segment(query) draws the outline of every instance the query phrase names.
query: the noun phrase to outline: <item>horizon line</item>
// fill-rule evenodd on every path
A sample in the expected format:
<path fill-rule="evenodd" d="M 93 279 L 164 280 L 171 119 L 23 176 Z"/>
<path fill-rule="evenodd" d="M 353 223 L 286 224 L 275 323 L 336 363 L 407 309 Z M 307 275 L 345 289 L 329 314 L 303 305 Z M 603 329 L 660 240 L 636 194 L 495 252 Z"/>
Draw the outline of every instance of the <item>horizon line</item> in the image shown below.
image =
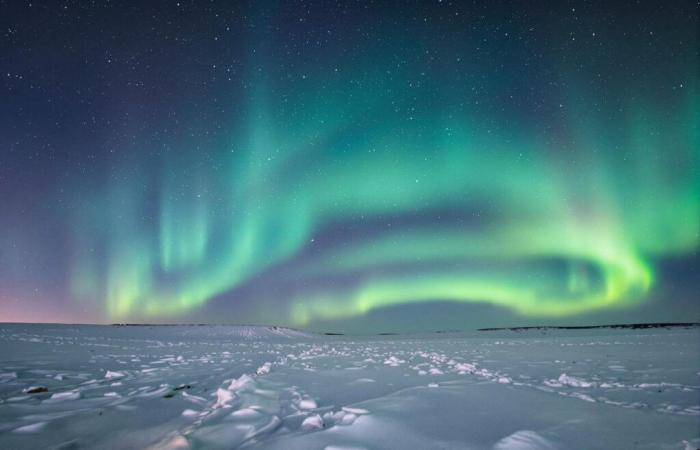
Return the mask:
<path fill-rule="evenodd" d="M 473 331 L 502 331 L 509 330 L 513 331 L 543 329 L 561 329 L 576 330 L 610 328 L 651 328 L 674 327 L 700 327 L 700 321 L 684 322 L 647 322 L 625 323 L 610 323 L 591 325 L 536 325 L 520 326 L 486 327 L 470 329 L 436 329 L 416 331 L 394 332 L 352 333 L 333 331 L 314 331 L 282 325 L 221 323 L 192 322 L 174 323 L 117 322 L 112 323 L 62 322 L 28 322 L 0 321 L 0 326 L 5 325 L 52 325 L 75 326 L 102 326 L 106 327 L 125 326 L 209 326 L 246 327 L 280 328 L 317 334 L 336 335 L 353 335 L 357 334 L 386 335 L 430 333 L 447 333 Z"/>

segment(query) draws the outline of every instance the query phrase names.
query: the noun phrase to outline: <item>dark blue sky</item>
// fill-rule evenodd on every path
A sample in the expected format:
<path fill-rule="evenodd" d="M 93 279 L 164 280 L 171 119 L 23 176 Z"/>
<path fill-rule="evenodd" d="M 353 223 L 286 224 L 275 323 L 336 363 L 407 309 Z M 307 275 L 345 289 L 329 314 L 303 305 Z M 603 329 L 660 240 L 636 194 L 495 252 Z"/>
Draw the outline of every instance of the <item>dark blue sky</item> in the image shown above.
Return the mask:
<path fill-rule="evenodd" d="M 0 206 L 0 321 L 267 323 L 317 329 L 361 332 L 467 328 L 513 325 L 699 320 L 697 281 L 700 219 L 698 51 L 698 8 L 696 2 L 564 2 L 556 4 L 523 2 L 205 2 L 0 2 Z"/>

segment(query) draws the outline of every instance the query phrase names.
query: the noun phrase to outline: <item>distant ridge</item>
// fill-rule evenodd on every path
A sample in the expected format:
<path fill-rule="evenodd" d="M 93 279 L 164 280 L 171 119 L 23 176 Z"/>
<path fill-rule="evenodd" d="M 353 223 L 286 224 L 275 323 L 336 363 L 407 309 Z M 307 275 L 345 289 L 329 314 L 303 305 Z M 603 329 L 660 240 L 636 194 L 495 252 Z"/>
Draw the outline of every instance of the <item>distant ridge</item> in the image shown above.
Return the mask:
<path fill-rule="evenodd" d="M 266 325 L 244 324 L 227 324 L 223 323 L 219 324 L 215 323 L 112 323 L 107 326 L 124 327 L 180 327 L 184 326 L 201 327 L 205 326 L 210 327 L 218 326 L 225 327 L 250 327 L 274 330 L 290 330 L 299 332 L 303 332 L 305 331 L 295 328 L 283 326 Z"/>
<path fill-rule="evenodd" d="M 127 323 L 115 323 L 108 326 L 117 327 L 160 327 L 164 328 L 169 327 L 192 327 L 192 332 L 202 333 L 206 333 L 209 329 L 218 327 L 227 329 L 225 333 L 228 336 L 235 336 L 252 339 L 257 338 L 282 337 L 287 338 L 311 337 L 313 334 L 293 328 L 277 326 L 253 325 L 238 325 L 216 324 L 157 324 Z"/>
<path fill-rule="evenodd" d="M 481 328 L 476 331 L 500 331 L 509 330 L 513 331 L 536 330 L 555 330 L 559 329 L 564 330 L 595 329 L 638 329 L 661 328 L 679 328 L 700 327 L 700 322 L 689 322 L 685 323 L 646 323 L 624 324 L 595 325 L 581 326 L 532 326 L 510 327 Z"/>

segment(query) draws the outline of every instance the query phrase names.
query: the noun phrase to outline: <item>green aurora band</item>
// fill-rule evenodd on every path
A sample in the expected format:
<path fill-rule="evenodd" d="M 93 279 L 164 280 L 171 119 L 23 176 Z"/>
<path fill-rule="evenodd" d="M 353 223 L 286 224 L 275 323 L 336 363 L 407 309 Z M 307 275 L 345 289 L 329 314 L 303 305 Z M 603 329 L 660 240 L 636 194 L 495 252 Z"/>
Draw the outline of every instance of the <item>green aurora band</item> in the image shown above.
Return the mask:
<path fill-rule="evenodd" d="M 415 111 L 407 95 L 386 96 L 380 94 L 410 79 L 408 68 L 401 82 L 367 72 L 350 90 L 346 79 L 317 92 L 289 85 L 284 99 L 262 81 L 250 95 L 245 113 L 231 124 L 228 142 L 217 143 L 216 169 L 201 164 L 196 148 L 162 160 L 156 174 L 137 167 L 125 168 L 77 208 L 75 250 L 71 271 L 71 291 L 77 298 L 103 300 L 108 318 L 179 317 L 226 293 L 228 300 L 259 303 L 263 316 L 285 325 L 308 326 L 315 321 L 357 317 L 379 308 L 407 303 L 437 301 L 488 302 L 531 317 L 559 317 L 602 309 L 632 307 L 647 299 L 655 283 L 654 260 L 696 252 L 700 242 L 700 193 L 698 173 L 700 106 L 695 85 L 686 87 L 672 114 L 665 113 L 662 101 L 638 98 L 601 112 L 602 98 L 571 103 L 561 133 L 483 115 L 456 99 L 469 97 L 467 87 L 445 89 L 438 78 L 420 88 L 439 97 Z M 284 264 L 283 280 L 298 287 L 273 311 L 274 298 L 237 299 L 238 289 L 264 278 Z M 382 223 L 367 232 L 342 236 L 347 224 Z M 316 240 L 336 229 L 333 245 L 316 246 Z M 334 278 L 355 274 L 352 283 L 333 283 Z M 459 216 L 442 220 L 442 214 L 451 211 Z"/>

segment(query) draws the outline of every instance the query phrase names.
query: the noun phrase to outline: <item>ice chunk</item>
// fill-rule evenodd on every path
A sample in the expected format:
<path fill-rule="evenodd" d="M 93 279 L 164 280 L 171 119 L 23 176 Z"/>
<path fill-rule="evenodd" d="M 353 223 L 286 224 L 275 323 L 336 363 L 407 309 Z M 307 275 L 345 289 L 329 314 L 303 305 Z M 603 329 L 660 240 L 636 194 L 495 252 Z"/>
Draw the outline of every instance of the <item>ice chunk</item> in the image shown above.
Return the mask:
<path fill-rule="evenodd" d="M 264 375 L 270 372 L 271 367 L 271 363 L 270 362 L 266 362 L 256 370 L 256 374 L 259 375 Z"/>
<path fill-rule="evenodd" d="M 311 399 L 304 399 L 299 402 L 299 408 L 304 410 L 308 410 L 317 408 L 317 404 L 315 400 Z"/>
<path fill-rule="evenodd" d="M 230 402 L 231 403 L 235 397 L 234 393 L 229 390 L 220 388 L 216 392 L 217 400 L 213 407 L 214 409 L 223 408 L 231 408 Z"/>
<path fill-rule="evenodd" d="M 473 373 L 477 370 L 475 365 L 467 363 L 458 363 L 453 366 L 455 370 L 456 370 L 461 374 L 469 373 Z"/>
<path fill-rule="evenodd" d="M 343 415 L 339 422 L 340 425 L 352 425 L 357 418 L 358 417 L 354 414 L 348 413 Z"/>
<path fill-rule="evenodd" d="M 110 371 L 108 370 L 105 375 L 105 378 L 108 379 L 112 379 L 121 378 L 125 376 L 125 374 L 121 372 L 115 371 Z"/>
<path fill-rule="evenodd" d="M 324 423 L 322 418 L 319 414 L 315 414 L 306 418 L 301 425 L 301 429 L 304 431 L 308 431 L 319 430 L 324 428 Z"/>
<path fill-rule="evenodd" d="M 50 398 L 50 400 L 55 401 L 74 400 L 80 398 L 80 392 L 76 391 L 65 391 L 67 392 L 62 392 L 53 394 Z"/>
<path fill-rule="evenodd" d="M 566 375 L 568 374 L 562 373 L 558 379 L 559 383 L 563 385 L 574 387 L 589 388 L 595 386 L 595 383 L 589 382 L 582 379 Z"/>
<path fill-rule="evenodd" d="M 543 382 L 546 386 L 553 387 L 562 387 L 563 385 L 563 384 L 556 380 L 548 379 L 550 380 L 546 380 Z"/>
<path fill-rule="evenodd" d="M 232 381 L 229 386 L 227 390 L 234 391 L 243 390 L 254 387 L 254 381 L 252 377 L 246 374 L 242 374 L 239 378 Z"/>
<path fill-rule="evenodd" d="M 405 363 L 405 361 L 398 358 L 394 356 L 390 356 L 389 358 L 385 359 L 384 364 L 387 365 L 395 367 Z"/>

